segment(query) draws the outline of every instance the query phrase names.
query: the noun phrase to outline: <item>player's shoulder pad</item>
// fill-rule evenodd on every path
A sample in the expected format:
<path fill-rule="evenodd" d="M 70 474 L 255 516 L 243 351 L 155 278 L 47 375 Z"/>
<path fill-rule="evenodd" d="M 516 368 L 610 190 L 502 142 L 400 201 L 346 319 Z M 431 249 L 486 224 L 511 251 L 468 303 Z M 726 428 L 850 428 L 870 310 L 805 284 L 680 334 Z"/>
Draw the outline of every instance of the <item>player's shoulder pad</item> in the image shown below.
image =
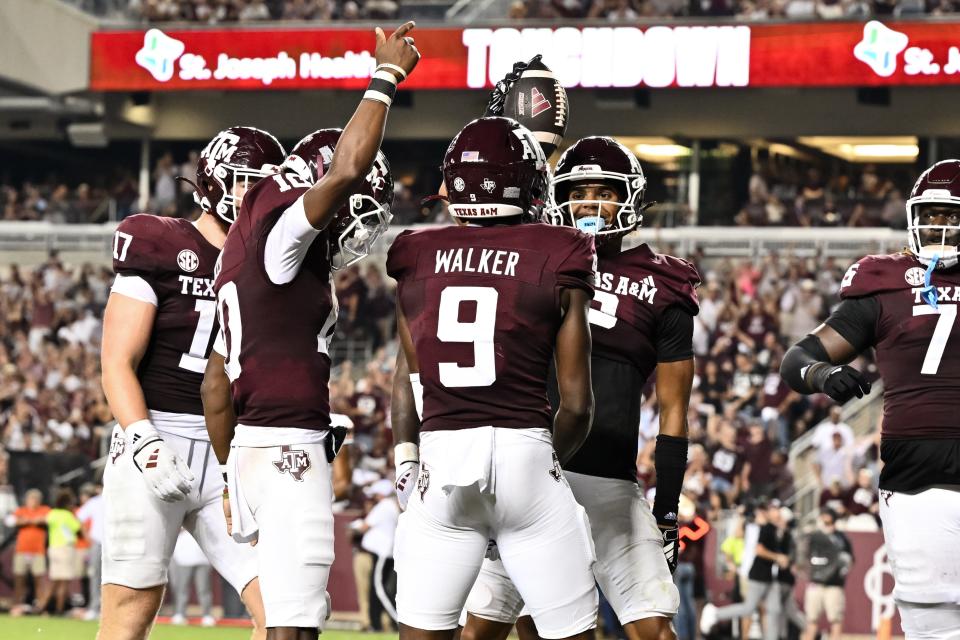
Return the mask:
<path fill-rule="evenodd" d="M 695 266 L 685 259 L 666 254 L 655 253 L 648 245 L 643 244 L 630 251 L 643 269 L 652 273 L 657 291 L 655 299 L 660 307 L 665 308 L 677 304 L 692 315 L 697 315 L 699 311 L 699 302 L 697 290 L 701 283 L 701 278 Z"/>
<path fill-rule="evenodd" d="M 398 281 L 416 266 L 416 250 L 413 246 L 427 230 L 418 230 L 406 229 L 395 237 L 387 252 L 386 270 L 388 275 Z"/>
<path fill-rule="evenodd" d="M 113 242 L 113 269 L 115 273 L 137 273 L 146 275 L 159 271 L 176 267 L 175 252 L 172 259 L 169 255 L 173 250 L 172 234 L 176 233 L 176 226 L 183 223 L 181 219 L 163 217 L 145 213 L 128 216 L 118 225 Z"/>
<path fill-rule="evenodd" d="M 542 224 L 526 225 L 535 240 L 535 248 L 549 254 L 555 271 L 568 285 L 593 291 L 597 266 L 597 257 L 593 236 L 582 232 L 575 228 Z"/>
<path fill-rule="evenodd" d="M 925 267 L 911 254 L 903 252 L 892 254 L 866 256 L 849 267 L 842 279 L 839 292 L 842 299 L 863 297 L 881 293 L 923 286 Z"/>

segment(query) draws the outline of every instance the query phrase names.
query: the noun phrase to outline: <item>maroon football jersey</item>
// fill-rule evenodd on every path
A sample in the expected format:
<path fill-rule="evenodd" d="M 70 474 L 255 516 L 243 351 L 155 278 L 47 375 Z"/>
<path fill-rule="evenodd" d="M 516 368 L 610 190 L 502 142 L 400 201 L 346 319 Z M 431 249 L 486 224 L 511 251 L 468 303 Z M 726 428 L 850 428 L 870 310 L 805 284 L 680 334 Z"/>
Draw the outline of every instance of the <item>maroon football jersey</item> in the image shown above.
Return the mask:
<path fill-rule="evenodd" d="M 139 365 L 137 373 L 149 410 L 203 415 L 200 390 L 203 374 L 217 328 L 216 305 L 213 284 L 213 273 L 219 250 L 207 241 L 191 221 L 144 214 L 139 214 L 123 219 L 114 236 L 113 267 L 115 273 L 127 276 L 139 276 L 151 286 L 157 297 L 157 311 L 148 347 Z"/>
<path fill-rule="evenodd" d="M 593 425 L 587 440 L 564 468 L 573 472 L 602 477 L 635 480 L 642 389 L 658 364 L 658 344 L 674 336 L 659 336 L 660 319 L 667 309 L 676 305 L 693 316 L 699 309 L 696 291 L 700 278 L 693 265 L 681 259 L 653 252 L 648 245 L 643 244 L 613 256 L 598 256 L 594 298 L 589 316 L 593 341 L 592 370 L 595 409 Z M 556 403 L 558 398 L 551 389 L 551 402 Z"/>
<path fill-rule="evenodd" d="M 328 234 L 324 231 L 315 238 L 296 276 L 289 284 L 277 285 L 269 279 L 264 264 L 265 240 L 283 212 L 306 191 L 306 187 L 291 186 L 282 174 L 261 180 L 245 196 L 241 210 L 227 237 L 215 286 L 227 352 L 226 369 L 231 381 L 232 396 L 238 423 L 248 426 L 291 427 L 317 430 L 329 427 L 329 367 L 328 342 L 335 328 L 337 305 L 332 286 Z"/>
<path fill-rule="evenodd" d="M 935 270 L 931 283 L 937 286 L 939 309 L 934 309 L 921 298 L 925 266 L 910 254 L 867 256 L 849 268 L 841 283 L 840 294 L 843 299 L 873 296 L 879 305 L 879 313 L 873 333 L 877 364 L 884 383 L 884 411 L 882 433 L 884 439 L 911 438 L 960 438 L 960 421 L 957 417 L 956 401 L 960 394 L 960 326 L 957 322 L 957 304 L 960 300 L 960 269 Z"/>
<path fill-rule="evenodd" d="M 398 281 L 398 300 L 410 328 L 424 390 L 422 431 L 460 429 L 484 426 L 515 428 L 553 428 L 546 390 L 548 370 L 561 321 L 561 289 L 577 288 L 592 292 L 594 259 L 593 238 L 574 229 L 535 224 L 509 226 L 467 227 L 454 226 L 399 234 L 388 253 L 387 272 Z"/>

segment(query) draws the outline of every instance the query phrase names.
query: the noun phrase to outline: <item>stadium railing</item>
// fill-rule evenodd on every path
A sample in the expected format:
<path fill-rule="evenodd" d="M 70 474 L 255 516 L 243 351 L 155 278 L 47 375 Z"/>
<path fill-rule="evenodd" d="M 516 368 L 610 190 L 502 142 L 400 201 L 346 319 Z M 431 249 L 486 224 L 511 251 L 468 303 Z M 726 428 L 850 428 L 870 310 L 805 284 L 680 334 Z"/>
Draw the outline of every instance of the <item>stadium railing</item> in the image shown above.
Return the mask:
<path fill-rule="evenodd" d="M 643 228 L 625 239 L 629 247 L 646 241 L 663 250 L 668 246 L 678 255 L 687 256 L 701 249 L 706 257 L 734 257 L 759 258 L 772 253 L 789 254 L 799 257 L 840 257 L 853 258 L 870 254 L 894 252 L 906 245 L 906 232 L 885 228 L 724 227 L 690 226 L 671 228 Z M 7 222 L 0 225 L 0 262 L 18 262 L 21 253 L 49 251 L 99 253 L 105 261 L 112 256 L 112 236 L 117 224 L 58 224 L 46 222 Z M 407 229 L 428 228 L 433 225 L 418 225 L 411 227 L 392 226 L 375 248 L 373 256 L 379 261 L 385 260 L 386 253 L 396 235 Z"/>

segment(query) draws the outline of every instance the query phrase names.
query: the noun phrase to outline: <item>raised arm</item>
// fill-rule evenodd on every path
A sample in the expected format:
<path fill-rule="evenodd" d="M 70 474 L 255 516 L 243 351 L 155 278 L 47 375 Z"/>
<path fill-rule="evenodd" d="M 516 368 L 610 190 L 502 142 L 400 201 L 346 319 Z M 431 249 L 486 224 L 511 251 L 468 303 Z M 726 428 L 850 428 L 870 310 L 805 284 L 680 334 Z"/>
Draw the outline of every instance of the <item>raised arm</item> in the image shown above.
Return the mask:
<path fill-rule="evenodd" d="M 324 229 L 364 178 L 372 165 L 382 142 L 389 106 L 396 84 L 412 72 L 420 57 L 412 37 L 407 35 L 416 25 L 411 21 L 401 25 L 388 39 L 380 28 L 376 29 L 376 59 L 379 71 L 344 130 L 336 146 L 329 172 L 314 184 L 302 197 L 307 220 L 316 229 Z M 386 79 L 388 75 L 393 75 L 393 81 Z"/>

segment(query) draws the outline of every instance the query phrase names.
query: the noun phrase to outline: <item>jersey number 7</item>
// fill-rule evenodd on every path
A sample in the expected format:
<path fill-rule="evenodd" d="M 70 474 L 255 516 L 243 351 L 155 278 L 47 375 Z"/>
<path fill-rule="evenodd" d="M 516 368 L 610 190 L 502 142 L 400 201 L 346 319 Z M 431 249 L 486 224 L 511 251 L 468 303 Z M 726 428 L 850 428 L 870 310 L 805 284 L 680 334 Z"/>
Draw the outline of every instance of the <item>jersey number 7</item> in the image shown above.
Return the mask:
<path fill-rule="evenodd" d="M 941 305 L 935 309 L 926 304 L 913 307 L 913 316 L 932 315 L 939 315 L 922 365 L 921 374 L 926 375 L 934 375 L 938 372 L 947 342 L 950 336 L 957 317 L 957 305 Z"/>

